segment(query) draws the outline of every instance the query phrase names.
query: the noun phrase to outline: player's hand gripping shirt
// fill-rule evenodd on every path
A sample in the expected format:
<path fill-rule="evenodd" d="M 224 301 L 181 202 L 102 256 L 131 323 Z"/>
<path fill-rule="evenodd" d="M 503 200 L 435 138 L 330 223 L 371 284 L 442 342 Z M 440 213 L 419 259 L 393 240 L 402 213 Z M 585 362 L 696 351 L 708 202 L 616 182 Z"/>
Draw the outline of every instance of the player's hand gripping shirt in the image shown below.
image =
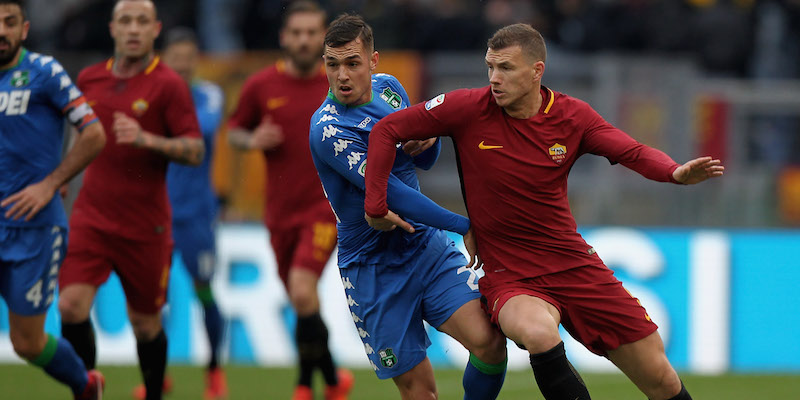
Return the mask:
<path fill-rule="evenodd" d="M 408 107 L 409 101 L 405 90 L 393 76 L 382 74 L 375 74 L 372 81 L 372 101 L 359 106 L 346 106 L 339 103 L 331 93 L 311 119 L 309 139 L 312 157 L 328 199 L 336 215 L 339 241 L 339 266 L 345 268 L 352 263 L 388 266 L 405 264 L 427 243 L 426 239 L 437 230 L 425 225 L 434 225 L 464 234 L 469 229 L 469 221 L 463 217 L 443 209 L 420 193 L 415 166 L 430 167 L 438 156 L 440 143 L 414 158 L 406 155 L 398 145 L 392 145 L 392 151 L 397 155 L 389 178 L 390 208 L 410 222 L 415 227 L 415 233 L 410 234 L 400 229 L 384 232 L 373 230 L 364 219 L 364 176 L 367 164 L 367 146 L 369 133 L 375 123 L 394 111 Z"/>
<path fill-rule="evenodd" d="M 23 48 L 18 64 L 8 69 L 0 71 L 0 199 L 6 198 L 31 184 L 41 181 L 60 164 L 64 133 L 64 117 L 80 131 L 98 119 L 81 92 L 73 83 L 61 65 L 53 57 L 30 52 Z M 66 227 L 66 216 L 59 196 L 55 196 L 31 221 L 7 219 L 4 215 L 10 206 L 0 209 L 0 225 L 27 227 L 57 226 Z"/>
<path fill-rule="evenodd" d="M 200 80 L 192 81 L 191 90 L 192 98 L 195 105 L 196 113 L 206 150 L 203 162 L 200 166 L 188 166 L 175 163 L 170 163 L 168 168 L 167 177 L 168 192 L 174 220 L 187 220 L 195 218 L 213 219 L 216 212 L 216 198 L 211 183 L 211 162 L 213 154 L 215 136 L 223 117 L 224 96 L 220 87 L 213 83 Z"/>
<path fill-rule="evenodd" d="M 145 241 L 159 241 L 171 237 L 171 218 L 165 182 L 166 171 L 169 160 L 164 156 L 150 150 L 126 144 L 118 144 L 112 128 L 114 112 L 122 112 L 138 121 L 142 129 L 155 135 L 173 138 L 179 137 L 200 138 L 200 132 L 190 92 L 186 83 L 173 71 L 159 62 L 157 56 L 145 70 L 130 78 L 119 78 L 112 74 L 113 59 L 90 66 L 83 70 L 78 77 L 78 84 L 100 119 L 109 139 L 103 150 L 86 170 L 82 187 L 73 209 L 70 225 L 88 227 L 129 239 Z"/>
<path fill-rule="evenodd" d="M 442 135 L 452 136 L 456 148 L 467 209 L 474 229 L 487 278 L 494 281 L 506 281 L 542 275 L 581 266 L 602 263 L 600 259 L 576 231 L 576 224 L 570 211 L 567 196 L 567 175 L 577 158 L 587 153 L 603 156 L 613 163 L 620 163 L 650 179 L 665 182 L 672 181 L 672 173 L 679 165 L 662 152 L 639 143 L 607 122 L 584 101 L 541 87 L 542 104 L 538 113 L 530 119 L 516 119 L 509 116 L 496 104 L 489 87 L 478 89 L 464 89 L 440 95 L 425 103 L 388 117 L 376 126 L 370 138 L 371 159 L 365 208 L 370 216 L 380 216 L 386 213 L 386 181 L 394 155 L 393 143 L 402 140 L 419 139 Z"/>

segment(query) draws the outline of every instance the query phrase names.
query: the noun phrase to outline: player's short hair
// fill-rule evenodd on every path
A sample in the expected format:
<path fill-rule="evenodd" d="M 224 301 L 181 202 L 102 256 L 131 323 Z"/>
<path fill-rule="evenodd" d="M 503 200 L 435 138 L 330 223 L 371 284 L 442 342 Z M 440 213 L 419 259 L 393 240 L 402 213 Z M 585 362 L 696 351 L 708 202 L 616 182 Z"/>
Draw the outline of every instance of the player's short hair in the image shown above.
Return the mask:
<path fill-rule="evenodd" d="M 374 39 L 372 29 L 360 15 L 354 14 L 342 14 L 331 22 L 325 37 L 324 44 L 330 47 L 341 47 L 356 39 L 361 39 L 363 47 L 370 53 L 374 50 Z"/>
<path fill-rule="evenodd" d="M 175 44 L 182 43 L 190 43 L 197 46 L 199 42 L 195 33 L 191 28 L 179 26 L 171 29 L 166 33 L 164 43 L 164 48 L 167 48 Z"/>
<path fill-rule="evenodd" d="M 281 30 L 285 28 L 290 17 L 295 14 L 304 13 L 315 13 L 320 15 L 323 21 L 323 25 L 327 25 L 327 13 L 317 2 L 308 0 L 300 0 L 290 3 L 287 7 L 286 6 L 282 16 Z"/>
<path fill-rule="evenodd" d="M 520 46 L 524 55 L 535 61 L 546 61 L 546 48 L 544 40 L 541 34 L 529 24 L 517 23 L 517 24 L 509 25 L 500 29 L 489 39 L 487 44 L 489 49 L 495 50 L 499 50 L 514 46 Z"/>
<path fill-rule="evenodd" d="M 0 0 L 0 5 L 10 4 L 13 5 L 18 5 L 21 11 L 22 15 L 23 21 L 28 19 L 27 18 L 25 9 L 26 3 L 25 5 L 25 0 Z"/>
<path fill-rule="evenodd" d="M 114 3 L 114 7 L 112 13 L 112 20 L 113 18 L 113 14 L 116 10 L 117 5 L 122 2 L 125 1 L 136 1 L 149 2 L 153 3 L 153 7 L 155 15 L 155 18 L 158 19 L 158 13 L 155 1 L 151 0 L 116 0 Z"/>

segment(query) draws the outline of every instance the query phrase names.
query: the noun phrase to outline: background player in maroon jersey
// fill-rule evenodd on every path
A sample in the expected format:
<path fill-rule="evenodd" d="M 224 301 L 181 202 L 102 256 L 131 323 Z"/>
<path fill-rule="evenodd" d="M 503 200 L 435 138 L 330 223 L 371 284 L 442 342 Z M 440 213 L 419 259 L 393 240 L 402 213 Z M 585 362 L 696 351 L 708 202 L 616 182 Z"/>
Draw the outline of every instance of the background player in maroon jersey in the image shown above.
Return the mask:
<path fill-rule="evenodd" d="M 393 161 L 396 142 L 445 134 L 452 136 L 457 150 L 466 202 L 481 260 L 471 251 L 472 261 L 483 265 L 486 276 L 479 281 L 487 311 L 507 336 L 528 350 L 535 378 L 546 399 L 589 399 L 588 390 L 567 360 L 558 331 L 559 324 L 588 349 L 610 359 L 651 399 L 691 399 L 666 357 L 657 328 L 636 298 L 629 294 L 577 232 L 567 199 L 567 174 L 577 158 L 584 153 L 598 154 L 656 181 L 692 184 L 723 175 L 721 162 L 705 156 L 679 165 L 664 153 L 641 144 L 608 123 L 585 103 L 540 85 L 545 68 L 546 50 L 542 36 L 528 25 L 518 24 L 502 28 L 489 41 L 486 57 L 490 86 L 478 89 L 460 90 L 440 95 L 430 101 L 386 117 L 373 128 L 370 138 L 365 207 L 368 221 L 376 227 L 386 227 L 396 223 L 386 209 L 386 183 Z"/>
<path fill-rule="evenodd" d="M 186 83 L 154 55 L 153 44 L 161 29 L 154 4 L 148 0 L 119 0 L 113 10 L 110 31 L 115 43 L 115 56 L 108 60 L 88 67 L 79 74 L 78 85 L 96 112 L 105 130 L 112 133 L 105 148 L 86 172 L 82 188 L 73 208 L 68 250 L 60 276 L 61 294 L 59 301 L 63 334 L 73 345 L 87 366 L 95 366 L 95 342 L 89 314 L 98 286 L 105 282 L 112 270 L 119 276 L 127 299 L 128 315 L 136 338 L 140 365 L 147 390 L 146 399 L 161 399 L 167 355 L 167 340 L 161 325 L 161 308 L 165 301 L 171 254 L 171 218 L 165 182 L 167 163 L 172 161 L 193 165 L 202 163 L 204 150 L 190 93 Z"/>
<path fill-rule="evenodd" d="M 320 306 L 317 290 L 317 282 L 336 244 L 336 222 L 312 162 L 308 138 L 308 128 L 312 115 L 325 98 L 328 88 L 328 82 L 322 66 L 323 41 L 326 29 L 326 14 L 316 3 L 303 1 L 292 3 L 286 10 L 279 41 L 286 55 L 274 65 L 255 74 L 244 85 L 238 105 L 229 122 L 229 141 L 237 148 L 262 150 L 268 165 L 266 202 L 264 219 L 276 257 L 280 276 L 284 283 L 297 316 L 296 339 L 299 356 L 299 378 L 293 399 L 313 399 L 311 386 L 313 371 L 319 367 L 327 384 L 326 399 L 344 399 L 352 384 L 352 376 L 343 369 L 337 373 L 328 345 L 328 331 L 319 313 Z"/>

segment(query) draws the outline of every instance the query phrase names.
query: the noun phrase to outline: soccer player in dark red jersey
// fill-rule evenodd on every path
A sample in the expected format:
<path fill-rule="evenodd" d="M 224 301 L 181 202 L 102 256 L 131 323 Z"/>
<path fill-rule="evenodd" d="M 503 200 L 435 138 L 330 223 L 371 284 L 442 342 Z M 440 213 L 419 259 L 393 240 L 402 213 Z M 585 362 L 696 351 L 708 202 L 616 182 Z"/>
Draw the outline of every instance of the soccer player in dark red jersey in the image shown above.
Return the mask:
<path fill-rule="evenodd" d="M 290 4 L 284 14 L 280 40 L 285 55 L 280 61 L 250 77 L 244 85 L 237 107 L 229 122 L 229 141 L 236 148 L 262 150 L 267 163 L 267 188 L 264 220 L 276 258 L 279 272 L 297 316 L 295 335 L 299 356 L 299 379 L 294 395 L 294 400 L 313 399 L 312 376 L 315 369 L 322 371 L 326 384 L 326 399 L 345 399 L 352 385 L 352 375 L 346 370 L 337 371 L 328 346 L 328 331 L 319 313 L 320 305 L 317 290 L 317 282 L 336 245 L 336 220 L 325 197 L 311 157 L 308 135 L 309 123 L 318 106 L 323 102 L 328 90 L 328 83 L 322 64 L 323 42 L 326 30 L 326 13 L 314 2 L 300 1 Z"/>
<path fill-rule="evenodd" d="M 370 224 L 381 229 L 396 223 L 386 207 L 386 186 L 397 142 L 441 135 L 451 135 L 456 147 L 464 192 L 478 253 L 469 251 L 476 268 L 482 264 L 486 275 L 479 282 L 487 312 L 507 336 L 529 352 L 535 380 L 546 399 L 589 399 L 589 392 L 568 361 L 558 331 L 559 324 L 592 352 L 609 358 L 652 400 L 691 399 L 666 357 L 657 328 L 637 299 L 627 292 L 577 231 L 567 200 L 567 174 L 578 157 L 586 153 L 603 156 L 655 181 L 694 184 L 724 174 L 721 162 L 705 156 L 680 165 L 664 153 L 639 143 L 608 123 L 586 103 L 540 85 L 547 54 L 542 36 L 527 24 L 515 24 L 499 30 L 489 41 L 486 56 L 490 85 L 483 88 L 458 90 L 438 96 L 426 103 L 387 116 L 374 127 L 370 135 L 365 210 Z"/>
<path fill-rule="evenodd" d="M 61 292 L 59 302 L 63 334 L 73 345 L 88 367 L 95 366 L 95 341 L 89 314 L 98 286 L 105 282 L 112 270 L 119 276 L 127 299 L 128 314 L 137 343 L 140 366 L 147 391 L 146 399 L 161 399 L 167 354 L 167 340 L 161 325 L 161 308 L 165 301 L 172 245 L 170 212 L 165 181 L 169 161 L 198 166 L 203 161 L 204 147 L 188 86 L 176 73 L 164 65 L 154 53 L 153 43 L 162 28 L 151 0 L 120 0 L 115 3 L 109 29 L 115 43 L 115 55 L 108 60 L 88 67 L 79 74 L 78 85 L 94 109 L 109 137 L 107 145 L 86 172 L 81 190 L 72 211 L 68 250 L 60 276 Z"/>

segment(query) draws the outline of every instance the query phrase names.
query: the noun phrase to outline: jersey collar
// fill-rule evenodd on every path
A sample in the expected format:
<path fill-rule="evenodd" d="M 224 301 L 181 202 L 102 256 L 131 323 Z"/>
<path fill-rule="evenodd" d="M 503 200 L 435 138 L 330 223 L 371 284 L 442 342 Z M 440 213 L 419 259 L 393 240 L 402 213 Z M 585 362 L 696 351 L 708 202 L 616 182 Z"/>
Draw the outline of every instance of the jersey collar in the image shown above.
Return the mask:
<path fill-rule="evenodd" d="M 149 75 L 156 68 L 160 61 L 160 56 L 156 55 L 148 66 L 144 71 L 144 75 Z M 109 58 L 106 64 L 106 70 L 110 72 L 113 67 L 114 59 L 114 57 L 110 57 L 112 58 Z"/>
<path fill-rule="evenodd" d="M 329 88 L 329 90 L 327 96 L 328 99 L 330 99 L 338 104 L 348 108 L 359 108 L 371 104 L 374 98 L 374 91 L 370 90 L 370 92 L 371 96 L 369 101 L 365 103 L 356 106 L 352 106 L 341 103 L 335 96 Z"/>

